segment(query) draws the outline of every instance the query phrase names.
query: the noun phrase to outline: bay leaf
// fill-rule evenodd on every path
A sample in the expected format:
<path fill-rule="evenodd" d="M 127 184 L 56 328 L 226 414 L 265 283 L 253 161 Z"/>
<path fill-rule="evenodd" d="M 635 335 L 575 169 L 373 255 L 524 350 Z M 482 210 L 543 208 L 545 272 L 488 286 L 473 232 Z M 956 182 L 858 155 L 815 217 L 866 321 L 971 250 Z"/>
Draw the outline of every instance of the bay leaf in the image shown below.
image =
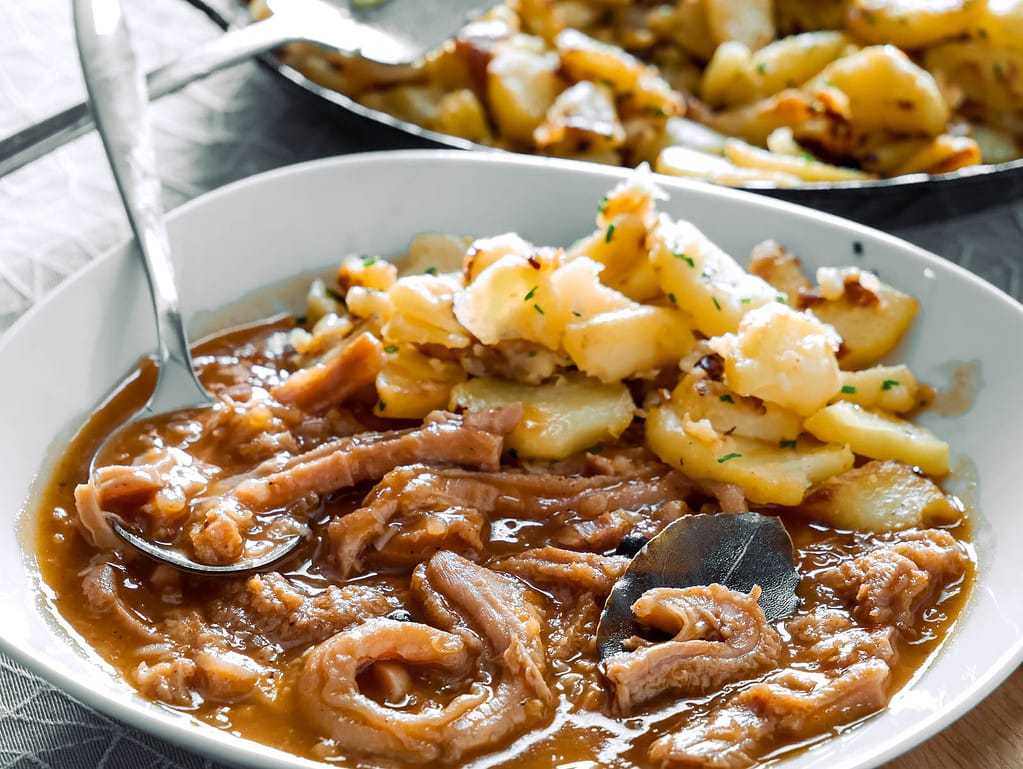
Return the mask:
<path fill-rule="evenodd" d="M 770 623 L 790 616 L 798 604 L 796 591 L 799 581 L 791 539 L 779 517 L 752 512 L 740 514 L 701 514 L 684 516 L 671 524 L 650 540 L 634 557 L 625 573 L 615 584 L 604 607 L 597 630 L 598 651 L 601 660 L 624 650 L 624 642 L 642 631 L 630 607 L 648 590 L 661 587 L 681 588 L 719 583 L 730 589 L 747 593 L 757 584 L 762 590 L 758 602 Z"/>

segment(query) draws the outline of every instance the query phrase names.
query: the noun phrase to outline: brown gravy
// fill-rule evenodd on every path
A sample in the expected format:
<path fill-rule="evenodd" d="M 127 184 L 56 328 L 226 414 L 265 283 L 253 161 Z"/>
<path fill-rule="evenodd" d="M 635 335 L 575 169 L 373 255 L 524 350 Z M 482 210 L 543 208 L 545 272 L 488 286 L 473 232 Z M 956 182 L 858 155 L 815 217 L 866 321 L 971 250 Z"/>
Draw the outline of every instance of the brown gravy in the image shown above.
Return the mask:
<path fill-rule="evenodd" d="M 112 563 L 124 603 L 145 626 L 158 626 L 192 612 L 206 617 L 211 602 L 229 594 L 242 581 L 170 576 L 143 559 L 123 557 L 92 547 L 83 536 L 75 512 L 74 487 L 86 479 L 89 458 L 107 433 L 145 399 L 153 380 L 153 367 L 146 365 L 96 413 L 69 445 L 42 497 L 38 522 L 39 559 L 43 578 L 53 591 L 53 608 L 95 649 L 131 682 L 146 642 L 83 597 L 83 573 L 102 562 Z M 663 698 L 630 716 L 612 715 L 592 647 L 584 646 L 559 664 L 552 681 L 557 697 L 556 712 L 547 723 L 486 754 L 484 765 L 538 769 L 577 761 L 612 767 L 651 767 L 646 751 L 656 738 L 720 707 L 728 691 L 695 697 Z M 339 757 L 310 719 L 303 716 L 297 679 L 308 644 L 282 650 L 271 662 L 277 682 L 254 696 L 206 697 L 179 707 L 212 727 L 299 755 L 348 767 L 396 764 L 392 761 Z M 791 511 L 779 511 L 794 543 L 801 574 L 799 618 L 827 605 L 845 610 L 833 592 L 816 581 L 814 577 L 849 554 L 866 552 L 880 537 L 832 530 L 811 522 Z M 942 644 L 956 623 L 974 576 L 972 561 L 961 578 L 944 587 L 916 617 L 913 627 L 895 634 L 896 656 L 888 689 L 889 696 L 910 680 Z M 239 371 L 257 364 L 271 370 L 282 365 L 268 342 L 291 324 L 285 323 L 226 334 L 207 341 L 196 351 L 206 386 L 234 381 Z M 491 559 L 551 544 L 552 528 L 539 522 L 507 518 L 488 522 L 492 532 L 485 559 Z M 324 557 L 323 526 L 318 540 L 279 569 L 285 579 L 317 594 L 342 581 Z M 352 583 L 386 586 L 401 600 L 406 600 L 410 568 L 371 563 Z M 843 729 L 847 724 L 838 723 L 760 745 L 759 758 L 784 756 Z M 547 588 L 548 634 L 576 621 L 574 597 Z M 414 677 L 404 691 L 405 704 L 437 698 L 438 677 L 427 672 Z M 388 697 L 387 677 L 373 666 L 359 674 L 362 691 L 381 701 Z M 326 501 L 328 514 L 339 517 L 357 507 L 368 489 L 363 486 Z M 947 529 L 958 540 L 969 542 L 969 525 L 967 519 Z M 240 653 L 249 653 L 251 640 L 239 637 L 233 644 Z M 443 698 L 457 695 L 458 682 L 448 683 Z M 592 616 L 584 621 L 582 633 L 593 633 Z M 806 662 L 793 665 L 812 672 L 816 665 Z"/>

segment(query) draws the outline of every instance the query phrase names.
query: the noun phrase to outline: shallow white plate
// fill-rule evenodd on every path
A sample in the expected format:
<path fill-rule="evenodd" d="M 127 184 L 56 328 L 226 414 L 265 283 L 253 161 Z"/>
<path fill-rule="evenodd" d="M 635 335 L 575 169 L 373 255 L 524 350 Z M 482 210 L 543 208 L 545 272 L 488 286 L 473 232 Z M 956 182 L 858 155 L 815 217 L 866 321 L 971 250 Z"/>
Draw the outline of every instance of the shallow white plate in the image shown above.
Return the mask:
<path fill-rule="evenodd" d="M 791 760 L 785 767 L 847 769 L 877 765 L 925 739 L 961 715 L 999 684 L 1023 657 L 1023 591 L 1017 590 L 1019 553 L 1023 553 L 1023 518 L 1017 511 L 1023 493 L 1023 409 L 1015 408 L 1023 367 L 1015 350 L 1023 336 L 1023 307 L 965 271 L 891 237 L 817 213 L 742 193 L 696 184 L 664 182 L 669 197 L 662 210 L 693 221 L 742 262 L 757 241 L 775 237 L 811 267 L 853 263 L 879 271 L 883 279 L 921 299 L 922 311 L 911 337 L 900 351 L 920 379 L 939 386 L 949 383 L 950 363 L 980 361 L 982 383 L 970 413 L 954 418 L 930 417 L 924 421 L 953 444 L 953 460 L 968 458 L 976 468 L 978 583 L 957 631 L 931 667 L 876 718 Z M 592 229 L 598 201 L 627 171 L 528 158 L 435 151 L 352 156 L 280 170 L 238 183 L 182 207 L 172 216 L 171 235 L 179 259 L 184 310 L 197 333 L 209 330 L 210 312 L 296 274 L 333 265 L 346 253 L 398 255 L 417 232 L 438 231 L 478 235 L 517 231 L 539 244 L 566 244 Z M 77 698 L 136 726 L 225 761 L 261 767 L 312 766 L 310 762 L 230 736 L 140 699 L 91 653 L 79 647 L 45 605 L 45 588 L 39 584 L 28 516 L 17 515 L 29 503 L 33 485 L 64 440 L 138 358 L 153 347 L 154 331 L 143 278 L 127 246 L 89 265 L 0 338 L 0 469 L 0 649 Z M 266 301 L 248 303 L 245 310 L 219 321 L 241 322 L 276 309 Z"/>

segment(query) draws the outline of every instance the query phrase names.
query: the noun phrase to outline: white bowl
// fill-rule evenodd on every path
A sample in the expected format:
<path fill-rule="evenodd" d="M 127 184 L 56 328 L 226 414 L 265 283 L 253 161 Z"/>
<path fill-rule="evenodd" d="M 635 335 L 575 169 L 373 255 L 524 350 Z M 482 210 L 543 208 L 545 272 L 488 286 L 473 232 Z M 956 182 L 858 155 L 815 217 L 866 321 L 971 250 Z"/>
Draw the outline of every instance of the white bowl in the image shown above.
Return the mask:
<path fill-rule="evenodd" d="M 1023 307 L 968 272 L 894 238 L 828 216 L 748 194 L 704 185 L 665 181 L 664 211 L 692 220 L 729 252 L 743 260 L 757 241 L 775 237 L 811 267 L 853 263 L 879 271 L 883 279 L 921 299 L 922 311 L 910 338 L 899 352 L 922 380 L 941 386 L 949 381 L 950 363 L 980 361 L 982 385 L 970 412 L 950 419 L 931 415 L 923 421 L 952 443 L 953 457 L 971 460 L 977 475 L 975 542 L 979 564 L 977 583 L 957 630 L 926 672 L 895 697 L 884 713 L 786 762 L 786 769 L 869 767 L 888 760 L 951 723 L 995 688 L 1023 658 L 1023 591 L 1017 590 L 1019 553 L 1023 553 L 1023 520 L 1017 502 L 1023 495 L 1023 409 L 1014 408 L 1023 370 L 1010 339 L 1023 340 Z M 179 262 L 183 310 L 197 332 L 209 330 L 211 312 L 300 273 L 333 265 L 346 253 L 400 254 L 415 233 L 437 231 L 481 235 L 515 231 L 540 244 L 566 244 L 593 228 L 597 202 L 628 171 L 513 156 L 427 151 L 350 156 L 279 170 L 232 185 L 182 207 L 171 216 L 171 237 Z M 260 767 L 313 766 L 311 762 L 234 737 L 141 699 L 93 653 L 80 647 L 47 605 L 34 554 L 30 516 L 17 514 L 30 505 L 34 485 L 81 421 L 154 342 L 154 329 L 142 273 L 127 245 L 94 262 L 19 321 L 0 341 L 3 395 L 0 399 L 0 507 L 6 517 L 0 528 L 0 650 L 95 708 L 187 747 L 231 762 Z M 248 302 L 230 318 L 217 314 L 219 322 L 250 320 L 273 309 L 272 302 Z"/>

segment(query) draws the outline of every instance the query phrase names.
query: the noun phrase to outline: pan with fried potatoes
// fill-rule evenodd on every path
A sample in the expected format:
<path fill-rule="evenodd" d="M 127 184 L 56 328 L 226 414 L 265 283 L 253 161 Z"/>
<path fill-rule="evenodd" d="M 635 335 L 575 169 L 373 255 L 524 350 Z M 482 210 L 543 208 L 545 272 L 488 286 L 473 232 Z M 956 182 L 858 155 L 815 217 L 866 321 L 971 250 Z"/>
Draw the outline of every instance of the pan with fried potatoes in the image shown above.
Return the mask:
<path fill-rule="evenodd" d="M 958 180 L 971 191 L 940 202 L 963 209 L 1016 192 L 1014 169 L 1023 153 L 1023 106 L 1019 79 L 1023 70 L 1023 3 L 974 0 L 921 3 L 902 0 L 685 0 L 625 3 L 602 0 L 507 0 L 415 66 L 396 71 L 308 46 L 293 45 L 281 53 L 281 63 L 352 99 L 357 110 L 371 116 L 385 113 L 413 131 L 460 147 L 483 146 L 626 166 L 648 163 L 659 172 L 757 189 L 791 190 L 777 194 L 857 216 L 854 205 L 871 208 L 867 194 L 820 195 L 826 190 L 879 190 L 925 184 L 930 176 Z M 1002 182 L 996 191 L 975 183 L 978 168 Z M 250 13 L 257 19 L 269 13 L 260 0 L 250 0 Z"/>

